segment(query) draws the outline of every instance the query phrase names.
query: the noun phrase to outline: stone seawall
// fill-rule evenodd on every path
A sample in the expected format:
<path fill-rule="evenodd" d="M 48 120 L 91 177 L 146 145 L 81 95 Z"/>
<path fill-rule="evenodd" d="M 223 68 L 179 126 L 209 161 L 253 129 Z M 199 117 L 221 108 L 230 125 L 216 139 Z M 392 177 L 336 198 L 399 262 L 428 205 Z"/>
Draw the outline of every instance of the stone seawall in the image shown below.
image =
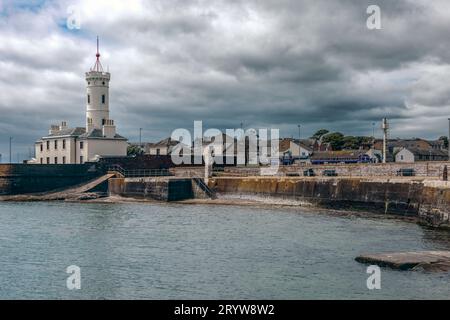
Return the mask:
<path fill-rule="evenodd" d="M 449 226 L 450 200 L 450 184 L 446 182 L 406 179 L 374 179 L 352 178 L 300 178 L 278 177 L 274 178 L 254 177 L 246 178 L 214 178 L 209 180 L 209 186 L 215 190 L 219 197 L 236 197 L 243 198 L 278 199 L 334 208 L 357 209 L 362 209 L 380 213 L 394 214 L 419 217 L 424 223 L 439 227 Z"/>
<path fill-rule="evenodd" d="M 154 178 L 115 178 L 109 180 L 109 194 L 113 196 L 116 195 L 124 197 L 129 197 L 165 201 L 176 201 L 197 198 L 206 198 L 205 194 L 195 183 L 192 179 L 188 178 L 160 177 L 156 177 Z"/>
<path fill-rule="evenodd" d="M 335 170 L 338 176 L 353 177 L 395 177 L 400 169 L 413 169 L 417 177 L 432 177 L 436 178 L 441 177 L 445 166 L 450 170 L 450 162 L 439 162 L 434 162 L 399 163 L 373 164 L 340 164 L 318 165 L 294 165 L 280 166 L 278 172 L 277 176 L 296 175 L 303 176 L 304 170 L 312 169 L 317 176 L 322 176 L 324 170 Z M 225 167 L 219 175 L 228 176 L 260 176 L 260 168 L 248 166 L 246 167 Z M 187 168 L 176 168 L 179 175 L 183 174 L 183 170 L 188 171 Z M 198 170 L 192 167 L 191 171 Z"/>
<path fill-rule="evenodd" d="M 0 164 L 0 195 L 10 195 L 32 193 L 45 192 L 62 188 L 66 188 L 72 186 L 89 181 L 104 174 L 104 170 L 95 164 L 88 164 L 70 165 L 45 165 L 17 164 Z"/>
<path fill-rule="evenodd" d="M 373 164 L 350 164 L 316 165 L 294 165 L 280 166 L 278 171 L 277 176 L 287 176 L 291 175 L 302 176 L 305 170 L 311 169 L 315 172 L 316 176 L 322 176 L 325 170 L 335 170 L 338 176 L 349 177 L 397 177 L 397 172 L 401 169 L 413 169 L 416 177 L 442 178 L 443 172 L 446 165 L 450 171 L 450 162 L 439 162 L 434 162 L 399 163 Z M 220 170 L 216 167 L 214 173 L 217 176 L 261 176 L 261 168 L 256 166 L 229 166 L 224 167 Z M 202 177 L 204 174 L 204 167 L 195 167 L 181 166 L 168 169 L 172 174 L 178 177 L 188 177 L 197 176 Z"/>

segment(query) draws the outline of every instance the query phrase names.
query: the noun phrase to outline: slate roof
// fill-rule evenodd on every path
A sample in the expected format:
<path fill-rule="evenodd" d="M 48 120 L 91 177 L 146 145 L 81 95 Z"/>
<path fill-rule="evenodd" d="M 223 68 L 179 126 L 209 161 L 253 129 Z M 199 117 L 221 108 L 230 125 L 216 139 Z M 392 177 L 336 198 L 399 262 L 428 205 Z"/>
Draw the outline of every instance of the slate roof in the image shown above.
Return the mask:
<path fill-rule="evenodd" d="M 79 138 L 82 139 L 93 139 L 91 138 L 98 139 L 105 139 L 105 137 L 103 135 L 103 131 L 100 129 L 92 129 L 88 132 L 86 132 L 80 135 Z M 115 138 L 108 138 L 110 139 L 114 139 L 127 140 L 126 138 L 118 134 L 117 134 L 113 137 Z"/>
<path fill-rule="evenodd" d="M 73 128 L 69 128 L 61 130 L 59 130 L 51 134 L 49 134 L 46 136 L 44 137 L 49 137 L 68 136 L 79 136 L 85 133 L 85 128 L 81 127 L 77 127 Z"/>
<path fill-rule="evenodd" d="M 291 142 L 310 152 L 311 152 L 314 150 L 302 142 L 302 140 L 300 140 L 300 144 L 298 139 L 282 138 L 279 142 L 279 150 L 280 152 L 284 152 L 290 149 L 291 147 Z"/>
<path fill-rule="evenodd" d="M 429 156 L 430 154 L 433 156 L 440 156 L 444 157 L 448 156 L 448 153 L 445 151 L 440 150 L 436 149 L 431 149 L 413 148 L 403 148 L 411 152 L 415 155 Z"/>
<path fill-rule="evenodd" d="M 169 136 L 169 138 L 164 139 L 156 143 L 148 143 L 148 146 L 153 148 L 156 147 L 160 147 L 175 146 L 179 144 L 179 141 L 175 140 L 172 140 Z"/>
<path fill-rule="evenodd" d="M 362 155 L 366 154 L 366 152 L 362 150 L 345 150 L 341 151 L 334 151 L 314 152 L 314 153 L 311 158 L 314 160 L 327 159 L 357 159 Z"/>

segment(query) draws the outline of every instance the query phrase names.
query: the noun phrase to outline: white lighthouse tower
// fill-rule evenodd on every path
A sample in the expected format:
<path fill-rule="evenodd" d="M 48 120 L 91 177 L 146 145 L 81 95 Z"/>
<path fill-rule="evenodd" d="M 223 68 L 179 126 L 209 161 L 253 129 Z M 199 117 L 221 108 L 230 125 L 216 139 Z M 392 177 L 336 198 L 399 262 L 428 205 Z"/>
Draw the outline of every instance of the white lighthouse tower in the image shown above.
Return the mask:
<path fill-rule="evenodd" d="M 99 45 L 98 36 L 97 38 L 97 46 L 96 61 L 94 67 L 88 72 L 86 72 L 87 95 L 86 118 L 86 127 L 87 133 L 93 129 L 102 129 L 104 125 L 109 125 L 109 90 L 110 72 L 104 72 L 100 60 Z"/>
<path fill-rule="evenodd" d="M 104 72 L 100 62 L 99 43 L 97 36 L 97 49 L 95 65 L 85 75 L 87 87 L 86 106 L 86 127 L 81 127 L 69 128 L 66 121 L 61 122 L 61 125 L 51 125 L 48 135 L 41 138 L 35 143 L 36 157 L 28 163 L 53 164 L 81 164 L 92 161 L 96 161 L 101 157 L 116 156 L 127 156 L 127 139 L 116 133 L 116 127 L 109 113 L 109 90 L 110 72 Z"/>

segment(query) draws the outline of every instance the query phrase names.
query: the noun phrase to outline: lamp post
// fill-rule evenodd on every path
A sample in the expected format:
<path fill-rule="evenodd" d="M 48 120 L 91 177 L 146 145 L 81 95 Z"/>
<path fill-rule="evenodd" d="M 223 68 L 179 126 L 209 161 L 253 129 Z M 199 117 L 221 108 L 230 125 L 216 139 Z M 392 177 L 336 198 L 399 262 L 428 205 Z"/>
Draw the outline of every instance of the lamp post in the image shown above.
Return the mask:
<path fill-rule="evenodd" d="M 447 146 L 449 159 L 448 159 L 450 162 L 450 118 L 448 118 L 449 122 L 449 131 L 448 142 L 447 144 L 449 145 Z"/>
<path fill-rule="evenodd" d="M 12 141 L 13 137 L 9 137 L 9 163 L 12 163 Z"/>

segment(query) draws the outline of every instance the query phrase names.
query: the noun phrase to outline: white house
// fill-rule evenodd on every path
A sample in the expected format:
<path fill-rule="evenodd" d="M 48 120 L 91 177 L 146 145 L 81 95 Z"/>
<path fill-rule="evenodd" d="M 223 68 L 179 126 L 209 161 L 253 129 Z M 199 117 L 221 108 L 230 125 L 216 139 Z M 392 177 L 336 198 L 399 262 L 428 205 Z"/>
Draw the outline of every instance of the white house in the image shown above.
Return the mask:
<path fill-rule="evenodd" d="M 35 144 L 35 158 L 28 163 L 47 164 L 81 164 L 87 161 L 92 161 L 96 159 L 100 156 L 127 156 L 127 139 L 116 133 L 116 127 L 109 114 L 109 92 L 110 72 L 104 72 L 100 60 L 100 55 L 98 49 L 98 39 L 97 46 L 96 61 L 94 66 L 86 75 L 87 94 L 86 95 L 86 127 L 69 128 L 64 120 L 60 125 L 52 125 L 47 135 L 38 140 Z"/>
<path fill-rule="evenodd" d="M 395 154 L 395 162 L 404 163 L 413 163 L 419 161 L 448 161 L 448 154 L 442 150 L 438 149 L 432 149 L 408 148 L 403 148 Z"/>
<path fill-rule="evenodd" d="M 298 141 L 291 138 L 284 138 L 279 140 L 279 150 L 280 158 L 283 162 L 288 160 L 294 162 L 308 162 L 310 157 L 312 153 L 312 150 Z"/>
<path fill-rule="evenodd" d="M 174 140 L 173 141 L 170 137 L 165 139 L 164 139 L 156 143 L 149 143 L 145 144 L 144 148 L 144 152 L 145 154 L 154 155 L 170 155 L 174 147 L 178 145 L 181 142 Z"/>

